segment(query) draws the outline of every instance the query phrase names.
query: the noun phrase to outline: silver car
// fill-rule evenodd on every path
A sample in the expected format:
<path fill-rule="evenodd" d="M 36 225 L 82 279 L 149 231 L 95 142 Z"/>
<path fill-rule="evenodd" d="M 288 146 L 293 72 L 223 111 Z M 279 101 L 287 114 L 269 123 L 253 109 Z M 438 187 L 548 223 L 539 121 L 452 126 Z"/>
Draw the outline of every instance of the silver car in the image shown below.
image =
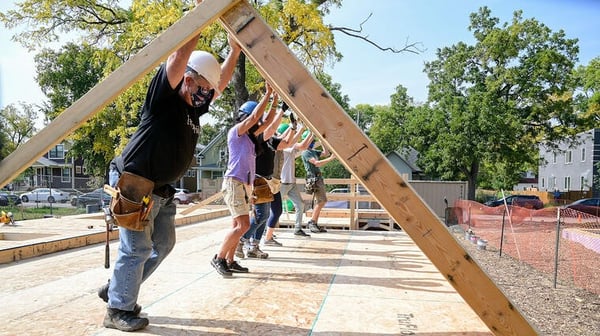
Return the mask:
<path fill-rule="evenodd" d="M 69 195 L 65 192 L 59 189 L 49 188 L 37 188 L 31 191 L 21 194 L 20 197 L 23 203 L 26 203 L 30 201 L 35 202 L 44 202 L 53 203 L 57 202 L 64 203 L 69 200 Z"/>

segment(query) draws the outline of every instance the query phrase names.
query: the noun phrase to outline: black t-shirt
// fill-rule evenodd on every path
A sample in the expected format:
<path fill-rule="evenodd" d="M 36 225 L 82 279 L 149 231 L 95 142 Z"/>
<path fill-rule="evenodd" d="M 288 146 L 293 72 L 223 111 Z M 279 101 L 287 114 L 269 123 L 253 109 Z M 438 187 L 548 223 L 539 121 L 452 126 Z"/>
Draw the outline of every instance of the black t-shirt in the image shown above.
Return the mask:
<path fill-rule="evenodd" d="M 261 146 L 262 151 L 257 151 L 258 153 L 255 160 L 256 164 L 256 174 L 265 177 L 269 177 L 273 174 L 275 161 L 274 163 L 275 150 L 281 141 L 281 138 L 272 137 L 265 141 L 263 139 L 262 133 L 258 137 L 257 146 Z"/>
<path fill-rule="evenodd" d="M 178 92 L 183 82 L 179 83 L 175 89 L 171 88 L 167 76 L 165 64 L 162 64 L 150 84 L 142 110 L 141 121 L 137 129 L 126 146 L 122 154 L 124 166 L 124 170 L 147 178 L 155 182 L 156 187 L 172 183 L 180 179 L 190 166 L 192 161 L 200 131 L 199 117 L 207 112 L 212 96 L 203 107 L 195 108 L 189 105 L 179 96 Z"/>

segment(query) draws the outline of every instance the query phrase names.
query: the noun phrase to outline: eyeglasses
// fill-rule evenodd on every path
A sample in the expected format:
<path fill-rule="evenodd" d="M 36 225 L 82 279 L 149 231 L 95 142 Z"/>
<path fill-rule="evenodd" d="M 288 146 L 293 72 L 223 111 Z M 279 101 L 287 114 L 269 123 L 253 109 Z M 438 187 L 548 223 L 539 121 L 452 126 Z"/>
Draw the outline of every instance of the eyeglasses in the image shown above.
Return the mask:
<path fill-rule="evenodd" d="M 212 88 L 209 86 L 205 86 L 198 84 L 198 82 L 194 79 L 193 78 L 194 84 L 196 84 L 198 87 L 198 92 L 205 96 L 209 95 Z"/>
<path fill-rule="evenodd" d="M 200 85 L 196 80 L 196 78 L 198 78 L 205 83 L 209 82 L 205 78 L 200 75 L 193 69 L 189 67 L 188 66 L 188 70 L 194 73 L 197 76 L 191 76 L 191 77 L 194 82 L 198 87 L 198 92 L 205 96 L 209 94 L 211 89 L 213 88 L 209 85 L 210 86 Z"/>

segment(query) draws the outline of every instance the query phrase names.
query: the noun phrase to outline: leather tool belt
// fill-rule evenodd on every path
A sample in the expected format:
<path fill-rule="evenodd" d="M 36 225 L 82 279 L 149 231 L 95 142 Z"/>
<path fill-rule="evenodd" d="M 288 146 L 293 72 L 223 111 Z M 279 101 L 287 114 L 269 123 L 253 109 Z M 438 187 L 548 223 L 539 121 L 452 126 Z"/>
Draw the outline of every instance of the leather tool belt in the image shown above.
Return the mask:
<path fill-rule="evenodd" d="M 123 172 L 120 177 L 115 188 L 105 185 L 104 190 L 112 196 L 110 208 L 114 218 L 118 226 L 131 230 L 138 231 L 143 231 L 148 222 L 147 218 L 153 205 L 152 192 L 154 188 L 154 182 L 143 177 L 129 172 Z"/>

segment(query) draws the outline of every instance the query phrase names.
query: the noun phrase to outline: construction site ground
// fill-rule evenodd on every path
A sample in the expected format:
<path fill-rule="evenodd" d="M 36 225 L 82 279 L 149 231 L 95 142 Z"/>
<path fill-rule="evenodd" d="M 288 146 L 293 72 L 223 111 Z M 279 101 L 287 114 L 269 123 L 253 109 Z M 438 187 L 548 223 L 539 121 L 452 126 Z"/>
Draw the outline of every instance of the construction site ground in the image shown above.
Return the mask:
<path fill-rule="evenodd" d="M 289 228 L 279 228 L 276 233 L 282 247 L 263 247 L 270 254 L 268 259 L 244 259 L 239 263 L 250 268 L 250 274 L 236 274 L 228 280 L 216 273 L 210 263 L 231 223 L 230 217 L 220 209 L 213 209 L 185 218 L 178 218 L 177 243 L 173 251 L 158 269 L 142 286 L 138 301 L 143 307 L 142 315 L 150 318 L 150 326 L 136 333 L 143 335 L 420 335 L 440 336 L 461 335 L 493 335 L 488 328 L 406 234 L 400 231 L 359 231 L 331 229 L 326 233 L 314 234 L 309 238 L 296 238 Z M 97 295 L 97 290 L 110 276 L 117 253 L 118 238 L 110 242 L 111 264 L 109 269 L 104 268 L 104 221 L 101 215 L 43 219 L 19 222 L 15 227 L 1 227 L 0 253 L 6 256 L 12 252 L 16 260 L 0 265 L 0 322 L 0 335 L 116 335 L 122 332 L 101 326 L 107 306 Z M 36 246 L 44 246 L 40 256 L 20 259 L 19 254 L 35 253 Z M 62 251 L 52 252 L 52 246 Z"/>

